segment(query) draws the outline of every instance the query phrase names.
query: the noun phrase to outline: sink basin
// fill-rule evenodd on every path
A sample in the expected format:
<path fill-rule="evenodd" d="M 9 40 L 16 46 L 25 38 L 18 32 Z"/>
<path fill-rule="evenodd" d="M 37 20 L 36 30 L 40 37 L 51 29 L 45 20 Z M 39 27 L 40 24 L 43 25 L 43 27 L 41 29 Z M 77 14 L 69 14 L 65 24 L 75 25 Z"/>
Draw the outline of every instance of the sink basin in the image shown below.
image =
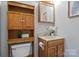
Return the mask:
<path fill-rule="evenodd" d="M 38 37 L 47 41 L 52 40 L 54 40 L 63 38 L 65 37 L 57 36 L 40 36 Z"/>
<path fill-rule="evenodd" d="M 57 36 L 43 36 L 48 39 L 59 37 Z"/>

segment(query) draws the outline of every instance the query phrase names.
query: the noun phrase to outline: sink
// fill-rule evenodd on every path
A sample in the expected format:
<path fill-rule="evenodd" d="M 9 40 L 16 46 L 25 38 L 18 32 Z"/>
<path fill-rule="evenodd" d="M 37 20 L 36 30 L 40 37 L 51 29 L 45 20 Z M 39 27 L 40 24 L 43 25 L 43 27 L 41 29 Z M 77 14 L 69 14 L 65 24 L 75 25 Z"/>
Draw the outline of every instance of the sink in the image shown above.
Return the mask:
<path fill-rule="evenodd" d="M 54 40 L 62 38 L 63 38 L 65 37 L 57 36 L 39 36 L 39 38 L 49 41 L 50 40 Z"/>
<path fill-rule="evenodd" d="M 56 38 L 61 37 L 59 36 L 40 36 L 38 37 L 43 37 L 47 39 Z"/>

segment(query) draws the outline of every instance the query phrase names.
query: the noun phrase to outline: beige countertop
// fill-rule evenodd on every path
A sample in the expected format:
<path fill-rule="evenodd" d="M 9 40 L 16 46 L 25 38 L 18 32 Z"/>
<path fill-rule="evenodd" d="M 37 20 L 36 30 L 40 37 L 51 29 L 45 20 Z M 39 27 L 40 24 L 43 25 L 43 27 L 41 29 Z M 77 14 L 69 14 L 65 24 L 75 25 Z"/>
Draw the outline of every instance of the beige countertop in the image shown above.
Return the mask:
<path fill-rule="evenodd" d="M 64 37 L 60 36 L 39 36 L 40 39 L 43 39 L 47 41 L 53 40 L 64 39 Z"/>

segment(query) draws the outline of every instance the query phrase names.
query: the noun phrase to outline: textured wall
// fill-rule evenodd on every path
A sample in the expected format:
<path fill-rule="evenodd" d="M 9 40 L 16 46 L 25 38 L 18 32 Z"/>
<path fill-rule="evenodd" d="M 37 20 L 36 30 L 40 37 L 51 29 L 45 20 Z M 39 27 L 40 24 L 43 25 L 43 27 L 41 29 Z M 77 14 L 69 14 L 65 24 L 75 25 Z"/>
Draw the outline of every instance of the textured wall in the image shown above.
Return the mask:
<path fill-rule="evenodd" d="M 1 55 L 1 19 L 0 21 L 0 57 Z M 1 18 L 1 1 L 0 3 L 0 20 Z"/>
<path fill-rule="evenodd" d="M 7 38 L 8 40 L 7 35 L 8 37 L 7 32 L 7 2 L 1 1 L 1 56 L 4 57 L 8 55 L 7 52 L 8 52 L 7 47 Z"/>
<path fill-rule="evenodd" d="M 74 56 L 72 57 L 77 56 L 79 57 L 79 46 L 78 48 L 79 42 L 79 15 L 78 17 L 68 18 L 68 2 L 66 1 L 62 1 L 62 3 L 61 1 L 59 5 L 55 7 L 55 17 L 56 23 L 58 30 L 57 28 L 58 32 L 58 35 L 64 36 L 65 38 L 65 56 L 69 57 L 72 56 L 70 57 Z"/>

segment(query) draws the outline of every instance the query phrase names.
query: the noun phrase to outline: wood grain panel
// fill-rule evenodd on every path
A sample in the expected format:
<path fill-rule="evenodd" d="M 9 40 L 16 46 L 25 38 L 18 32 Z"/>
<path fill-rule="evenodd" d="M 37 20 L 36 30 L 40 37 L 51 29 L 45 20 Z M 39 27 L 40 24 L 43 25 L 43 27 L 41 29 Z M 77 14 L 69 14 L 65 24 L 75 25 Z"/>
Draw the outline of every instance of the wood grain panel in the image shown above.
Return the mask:
<path fill-rule="evenodd" d="M 27 38 L 23 38 L 11 39 L 8 40 L 8 44 L 14 44 L 26 42 L 30 42 L 34 41 L 34 37 L 31 37 Z"/>
<path fill-rule="evenodd" d="M 30 5 L 17 2 L 13 1 L 9 1 L 8 4 L 9 5 L 16 6 L 17 7 L 24 8 L 27 9 L 25 8 L 30 9 L 34 9 L 34 6 Z"/>

